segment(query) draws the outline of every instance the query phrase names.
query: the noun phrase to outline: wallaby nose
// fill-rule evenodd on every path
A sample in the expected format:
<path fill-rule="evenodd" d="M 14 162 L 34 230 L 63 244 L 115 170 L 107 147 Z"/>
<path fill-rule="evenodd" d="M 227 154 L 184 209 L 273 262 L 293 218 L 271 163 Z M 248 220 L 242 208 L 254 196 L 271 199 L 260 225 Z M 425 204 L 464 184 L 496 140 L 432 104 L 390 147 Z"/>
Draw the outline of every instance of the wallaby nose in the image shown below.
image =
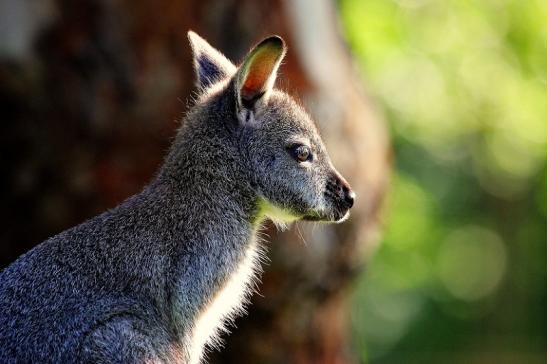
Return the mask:
<path fill-rule="evenodd" d="M 339 175 L 335 176 L 336 181 L 336 185 L 338 190 L 338 195 L 341 200 L 346 204 L 348 208 L 351 208 L 354 204 L 354 203 L 356 196 L 355 192 L 352 190 L 349 184 L 344 178 Z"/>
<path fill-rule="evenodd" d="M 348 186 L 350 185 L 345 185 L 343 186 L 344 196 L 344 200 L 350 208 L 353 206 L 355 199 L 356 195 L 354 191 Z"/>

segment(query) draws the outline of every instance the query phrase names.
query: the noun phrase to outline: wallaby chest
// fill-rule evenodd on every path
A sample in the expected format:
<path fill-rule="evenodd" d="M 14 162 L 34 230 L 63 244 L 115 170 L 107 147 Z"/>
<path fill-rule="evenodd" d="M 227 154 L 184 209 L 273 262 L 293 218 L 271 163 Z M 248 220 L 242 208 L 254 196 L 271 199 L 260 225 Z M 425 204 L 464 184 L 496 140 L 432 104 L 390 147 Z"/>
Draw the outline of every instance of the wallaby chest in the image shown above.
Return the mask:
<path fill-rule="evenodd" d="M 241 258 L 231 264 L 232 265 L 219 289 L 212 293 L 210 299 L 205 302 L 200 309 L 191 331 L 191 357 L 189 361 L 190 364 L 195 364 L 199 363 L 203 355 L 203 351 L 206 346 L 213 347 L 221 345 L 219 335 L 228 330 L 226 324 L 244 311 L 244 305 L 252 293 L 253 282 L 259 269 L 259 261 L 260 249 L 255 239 L 253 238 L 246 246 Z"/>

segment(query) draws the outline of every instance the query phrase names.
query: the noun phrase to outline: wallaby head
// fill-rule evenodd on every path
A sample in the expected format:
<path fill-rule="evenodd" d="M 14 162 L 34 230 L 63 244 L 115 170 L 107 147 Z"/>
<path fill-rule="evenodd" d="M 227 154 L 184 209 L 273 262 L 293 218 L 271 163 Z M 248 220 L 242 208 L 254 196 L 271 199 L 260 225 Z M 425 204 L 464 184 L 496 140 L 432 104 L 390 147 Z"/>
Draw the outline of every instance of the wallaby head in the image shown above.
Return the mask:
<path fill-rule="evenodd" d="M 189 37 L 194 56 L 194 64 L 197 75 L 197 85 L 201 91 L 195 106 L 207 109 L 207 104 L 214 101 L 217 114 L 222 116 L 214 121 L 224 123 L 240 156 L 242 167 L 251 186 L 258 196 L 260 213 L 276 221 L 286 222 L 300 219 L 317 221 L 340 222 L 349 216 L 349 209 L 353 206 L 355 195 L 349 185 L 333 166 L 313 120 L 288 94 L 273 87 L 279 67 L 286 52 L 286 46 L 281 37 L 273 36 L 263 40 L 250 51 L 238 68 L 194 32 L 189 32 Z M 200 127 L 210 127 L 206 124 Z"/>

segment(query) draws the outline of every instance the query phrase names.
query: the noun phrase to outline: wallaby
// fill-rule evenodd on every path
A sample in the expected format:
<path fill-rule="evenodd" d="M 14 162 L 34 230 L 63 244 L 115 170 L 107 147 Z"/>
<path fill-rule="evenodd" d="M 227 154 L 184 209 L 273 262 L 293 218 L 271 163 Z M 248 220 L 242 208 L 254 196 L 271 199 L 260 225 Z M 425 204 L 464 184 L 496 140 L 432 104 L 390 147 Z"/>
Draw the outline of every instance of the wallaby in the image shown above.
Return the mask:
<path fill-rule="evenodd" d="M 347 217 L 355 197 L 349 185 L 333 167 L 313 121 L 291 97 L 273 87 L 277 72 L 286 51 L 284 41 L 278 36 L 269 37 L 256 45 L 237 67 L 191 30 L 188 34 L 193 52 L 199 94 L 186 116 L 159 172 L 145 189 L 113 209 L 45 241 L 19 258 L 0 274 L 0 362 L 46 363 L 199 363 L 203 358 L 205 348 L 217 344 L 225 323 L 239 314 L 252 289 L 263 252 L 257 233 L 265 219 L 284 222 L 299 220 L 341 222 Z"/>

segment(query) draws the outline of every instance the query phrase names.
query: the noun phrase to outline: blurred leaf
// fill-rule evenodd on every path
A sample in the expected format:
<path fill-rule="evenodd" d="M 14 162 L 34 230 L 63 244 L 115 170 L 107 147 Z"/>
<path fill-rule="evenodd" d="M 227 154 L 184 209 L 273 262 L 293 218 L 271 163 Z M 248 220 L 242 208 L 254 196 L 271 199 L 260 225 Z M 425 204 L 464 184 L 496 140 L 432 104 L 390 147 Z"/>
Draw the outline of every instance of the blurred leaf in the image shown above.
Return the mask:
<path fill-rule="evenodd" d="M 396 154 L 396 171 L 387 210 L 387 225 L 383 243 L 359 285 L 355 300 L 356 341 L 367 346 L 363 359 L 375 362 L 408 362 L 411 357 L 402 350 L 428 351 L 418 362 L 438 362 L 435 350 L 447 362 L 468 362 L 475 352 L 511 352 L 517 362 L 529 362 L 534 358 L 547 358 L 547 320 L 543 314 L 547 300 L 545 277 L 547 270 L 547 33 L 547 1 L 489 0 L 444 1 L 436 0 L 339 0 L 340 10 L 347 38 L 369 83 L 390 119 Z M 448 361 L 446 350 L 459 355 Z M 445 336 L 430 340 L 439 332 L 445 332 Z"/>

